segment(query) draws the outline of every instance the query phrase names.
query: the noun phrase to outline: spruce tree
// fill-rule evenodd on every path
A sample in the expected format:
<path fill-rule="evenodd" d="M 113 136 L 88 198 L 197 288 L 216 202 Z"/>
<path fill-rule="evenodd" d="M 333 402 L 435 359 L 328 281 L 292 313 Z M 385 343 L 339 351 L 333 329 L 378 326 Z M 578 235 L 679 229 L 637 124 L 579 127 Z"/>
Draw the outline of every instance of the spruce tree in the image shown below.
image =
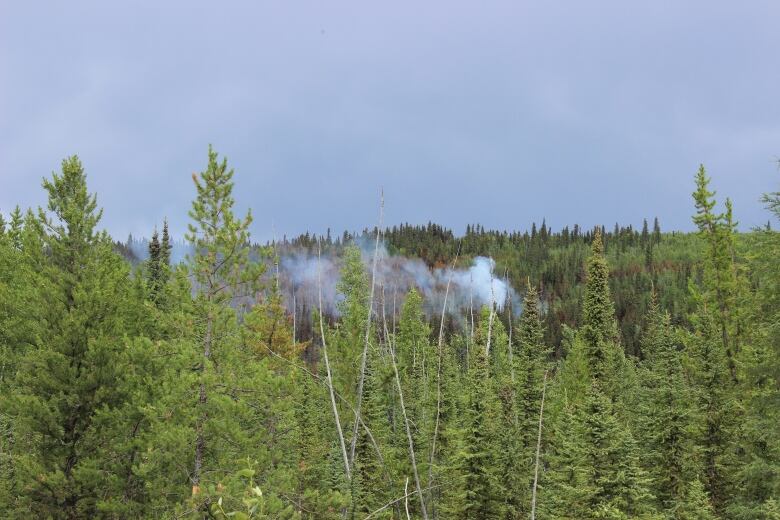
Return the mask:
<path fill-rule="evenodd" d="M 703 485 L 699 479 L 695 479 L 686 485 L 686 495 L 678 502 L 674 504 L 673 517 L 676 520 L 716 520 L 717 518 L 714 512 L 707 493 Z"/>
<path fill-rule="evenodd" d="M 780 505 L 770 498 L 780 496 L 780 432 L 776 426 L 780 421 L 780 264 L 777 260 L 777 253 L 780 249 L 780 234 L 769 227 L 755 233 L 755 241 L 752 245 L 753 257 L 750 266 L 757 284 L 756 295 L 752 305 L 750 321 L 753 334 L 750 357 L 742 392 L 745 409 L 744 432 L 744 445 L 745 453 L 739 467 L 740 509 L 743 516 L 764 514 L 768 519 L 773 514 L 780 518 Z M 762 200 L 776 219 L 780 219 L 780 192 L 765 194 Z M 768 508 L 773 509 L 775 513 L 763 512 Z"/>
<path fill-rule="evenodd" d="M 356 520 L 376 511 L 388 503 L 393 497 L 403 495 L 399 488 L 389 487 L 386 478 L 386 469 L 375 450 L 371 438 L 362 426 L 358 431 L 352 480 L 352 497 L 351 518 Z M 386 385 L 388 370 L 382 365 L 378 350 L 373 347 L 369 349 L 365 375 L 364 400 L 362 419 L 380 448 L 390 445 L 390 434 L 387 419 L 387 403 L 384 396 L 388 395 Z M 392 518 L 392 509 L 388 508 L 374 516 L 378 518 Z M 387 451 L 381 455 L 383 459 L 387 458 Z"/>
<path fill-rule="evenodd" d="M 149 256 L 147 262 L 147 283 L 150 299 L 155 302 L 157 301 L 161 290 L 162 277 L 161 274 L 162 270 L 161 259 L 161 249 L 157 229 L 155 228 L 148 246 L 148 250 Z"/>
<path fill-rule="evenodd" d="M 682 355 L 668 316 L 660 310 L 654 292 L 647 316 L 647 330 L 642 341 L 642 351 L 644 358 L 639 368 L 640 388 L 639 404 L 636 411 L 638 439 L 643 447 L 643 461 L 652 481 L 652 489 L 660 509 L 671 513 L 686 499 L 688 484 L 697 471 L 693 455 L 692 429 L 694 410 L 690 399 L 691 389 L 687 381 L 682 361 Z"/>
<path fill-rule="evenodd" d="M 582 334 L 587 350 L 591 376 L 597 380 L 604 381 L 612 375 L 622 353 L 616 343 L 617 335 L 614 306 L 610 293 L 609 284 L 609 269 L 605 258 L 601 232 L 597 226 L 593 240 L 591 257 L 588 262 L 587 277 L 583 302 L 582 329 Z"/>
<path fill-rule="evenodd" d="M 554 452 L 549 456 L 551 472 L 547 486 L 548 490 L 543 496 L 545 508 L 553 518 L 649 518 L 653 515 L 652 496 L 649 492 L 647 478 L 640 465 L 639 448 L 627 426 L 617 419 L 611 399 L 601 390 L 599 381 L 593 380 L 582 403 L 574 406 L 556 427 L 556 442 Z"/>
<path fill-rule="evenodd" d="M 535 288 L 529 282 L 523 304 L 523 311 L 517 329 L 517 348 L 513 357 L 516 364 L 517 386 L 517 396 L 523 449 L 528 450 L 536 443 L 536 437 L 533 431 L 533 426 L 537 423 L 542 390 L 542 382 L 550 354 L 550 349 L 544 342 L 544 326 L 541 320 L 538 294 Z M 530 452 L 523 453 L 526 458 Z"/>
<path fill-rule="evenodd" d="M 433 432 L 433 421 L 435 417 L 435 398 L 433 384 L 435 378 L 436 366 L 435 354 L 429 338 L 430 329 L 423 312 L 423 297 L 413 288 L 407 295 L 401 310 L 395 349 L 399 364 L 399 371 L 401 375 L 406 412 L 411 426 L 418 468 L 420 475 L 427 474 L 427 459 L 429 455 L 429 448 Z M 401 425 L 398 433 L 402 438 L 401 445 L 405 447 L 407 442 Z M 411 474 L 411 469 L 407 472 Z"/>
<path fill-rule="evenodd" d="M 463 518 L 465 507 L 465 491 L 464 487 L 465 471 L 465 439 L 464 420 L 466 405 L 463 401 L 463 392 L 464 380 L 457 361 L 458 352 L 455 346 L 457 340 L 446 345 L 442 358 L 442 368 L 441 389 L 442 397 L 440 415 L 440 431 L 433 460 L 436 462 L 432 468 L 432 480 L 436 486 L 430 494 L 437 499 L 432 503 L 432 514 L 441 518 Z M 465 344 L 465 338 L 459 338 Z"/>
<path fill-rule="evenodd" d="M 736 468 L 736 462 L 733 444 L 737 437 L 738 408 L 732 391 L 728 360 L 716 322 L 708 312 L 705 311 L 693 317 L 695 332 L 688 337 L 686 346 L 696 408 L 694 431 L 694 438 L 699 451 L 702 470 L 701 479 L 707 494 L 711 500 L 716 512 L 723 512 L 734 495 L 734 472 Z"/>
<path fill-rule="evenodd" d="M 162 236 L 160 246 L 160 262 L 163 267 L 169 267 L 171 264 L 171 254 L 172 246 L 170 238 L 167 219 L 164 218 Z M 162 273 L 162 282 L 165 283 L 168 281 L 168 271 L 164 270 Z"/>
<path fill-rule="evenodd" d="M 496 431 L 499 420 L 499 410 L 488 359 L 484 346 L 480 345 L 472 350 L 466 390 L 467 407 L 465 411 L 463 454 L 463 509 L 455 518 L 497 518 L 501 509 L 499 488 L 501 484 L 497 462 L 499 446 Z M 486 342 L 487 320 L 483 318 L 480 337 L 481 342 Z M 487 307 L 482 313 L 484 318 L 487 312 Z"/>
<path fill-rule="evenodd" d="M 362 261 L 360 249 L 354 245 L 349 245 L 344 251 L 340 278 L 336 288 L 341 297 L 337 303 L 340 319 L 334 339 L 332 353 L 333 375 L 337 391 L 346 398 L 354 400 L 359 373 L 359 364 L 355 360 L 359 358 L 364 339 L 369 295 L 369 279 Z M 351 411 L 345 410 L 341 417 L 350 417 Z"/>
<path fill-rule="evenodd" d="M 349 497 L 344 495 L 342 482 L 343 468 L 339 467 L 339 456 L 332 457 L 336 464 L 332 464 L 330 453 L 337 450 L 336 440 L 328 435 L 332 428 L 328 407 L 323 405 L 328 399 L 325 389 L 309 376 L 305 376 L 301 382 L 301 391 L 296 404 L 296 411 L 298 438 L 297 490 L 299 507 L 299 512 L 303 518 L 312 520 L 341 518 L 341 509 L 346 507 Z M 333 477 L 332 472 L 336 475 L 337 485 L 329 484 Z M 331 466 L 337 466 L 336 471 L 331 471 Z"/>
<path fill-rule="evenodd" d="M 710 307 L 716 320 L 720 335 L 723 350 L 726 354 L 731 377 L 736 382 L 738 378 L 736 357 L 739 344 L 738 285 L 734 263 L 734 236 L 735 226 L 732 220 L 731 202 L 726 200 L 726 213 L 715 213 L 715 192 L 709 191 L 709 179 L 702 164 L 696 174 L 696 190 L 693 194 L 696 210 L 693 220 L 706 244 L 706 251 L 703 256 L 704 278 L 702 302 Z"/>

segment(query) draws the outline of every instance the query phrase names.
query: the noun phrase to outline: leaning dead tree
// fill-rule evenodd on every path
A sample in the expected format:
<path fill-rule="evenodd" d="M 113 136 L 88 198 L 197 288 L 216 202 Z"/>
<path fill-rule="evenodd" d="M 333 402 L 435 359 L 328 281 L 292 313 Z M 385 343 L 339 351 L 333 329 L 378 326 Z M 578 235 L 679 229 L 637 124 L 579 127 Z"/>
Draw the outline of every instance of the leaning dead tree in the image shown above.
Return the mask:
<path fill-rule="evenodd" d="M 537 443 L 536 448 L 535 462 L 534 477 L 532 491 L 532 498 L 530 519 L 535 520 L 536 501 L 540 456 L 542 432 L 544 403 L 547 377 L 547 372 L 545 372 L 543 380 L 543 389 L 539 415 Z"/>
<path fill-rule="evenodd" d="M 383 222 L 384 196 L 382 190 L 380 198 L 380 207 L 379 224 L 376 231 L 376 237 L 374 254 L 372 266 L 372 273 L 370 295 L 367 307 L 368 310 L 367 315 L 364 343 L 361 359 L 361 365 L 357 390 L 356 415 L 352 434 L 349 457 L 350 464 L 354 464 L 355 451 L 357 441 L 363 395 L 368 350 L 370 338 L 371 322 L 373 311 L 373 306 L 380 235 Z"/>

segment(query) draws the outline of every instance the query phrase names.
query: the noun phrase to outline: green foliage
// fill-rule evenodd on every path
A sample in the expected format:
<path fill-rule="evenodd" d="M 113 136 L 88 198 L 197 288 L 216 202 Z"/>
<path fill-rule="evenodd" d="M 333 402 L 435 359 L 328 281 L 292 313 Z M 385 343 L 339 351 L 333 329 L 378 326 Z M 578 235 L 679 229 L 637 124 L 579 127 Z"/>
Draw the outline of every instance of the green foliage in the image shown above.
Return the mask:
<path fill-rule="evenodd" d="M 383 297 L 372 302 L 368 275 L 353 236 L 293 239 L 294 248 L 318 244 L 342 266 L 335 315 L 322 320 L 334 382 L 333 395 L 341 424 L 336 425 L 317 319 L 293 325 L 279 277 L 263 282 L 267 248 L 250 244 L 251 215 L 234 216 L 233 171 L 209 148 L 207 167 L 194 178 L 196 190 L 188 236 L 193 249 L 186 265 L 173 266 L 167 222 L 151 238 L 148 261 L 132 265 L 117 254 L 123 247 L 97 228 L 101 214 L 77 157 L 66 158 L 60 172 L 43 182 L 49 204 L 35 213 L 17 208 L 0 220 L 0 507 L 8 518 L 263 518 L 314 519 L 422 517 L 412 466 L 413 453 L 426 510 L 431 518 L 530 518 L 538 433 L 541 424 L 539 479 L 534 514 L 545 519 L 771 520 L 780 518 L 780 290 L 780 240 L 771 227 L 738 234 L 729 200 L 720 214 L 703 167 L 695 177 L 696 234 L 661 233 L 659 224 L 584 232 L 577 227 L 554 232 L 544 222 L 529 233 L 504 233 L 469 225 L 461 245 L 462 258 L 491 255 L 513 280 L 527 280 L 520 320 L 485 306 L 460 330 L 457 316 L 447 316 L 440 352 L 428 303 L 418 289 L 409 291 L 399 312 L 389 316 Z M 452 231 L 430 224 L 387 229 L 388 250 L 418 256 L 435 268 L 450 262 L 458 247 Z M 337 425 L 350 441 L 356 423 L 355 458 L 346 472 Z M 780 218 L 780 194 L 764 197 L 769 210 Z M 360 397 L 360 366 L 364 344 L 367 348 L 365 380 Z M 366 333 L 370 308 L 376 317 Z M 544 415 L 539 416 L 546 379 Z"/>
<path fill-rule="evenodd" d="M 671 513 L 677 510 L 687 499 L 689 481 L 698 473 L 693 440 L 696 410 L 690 398 L 694 390 L 686 379 L 680 346 L 667 314 L 661 312 L 654 298 L 647 317 L 647 326 L 642 343 L 643 359 L 638 370 L 640 384 L 637 407 L 634 413 L 637 436 L 643 449 L 642 454 L 643 464 L 651 478 L 652 488 L 659 509 Z"/>
<path fill-rule="evenodd" d="M 12 395 L 3 398 L 2 407 L 11 424 L 14 443 L 11 458 L 19 484 L 15 489 L 17 507 L 43 517 L 72 517 L 93 516 L 123 495 L 129 512 L 136 497 L 132 472 L 134 453 L 132 438 L 143 426 L 133 427 L 133 410 L 145 404 L 144 396 L 136 394 L 129 386 L 133 371 L 144 368 L 142 360 L 135 360 L 123 337 L 128 328 L 125 319 L 131 297 L 129 271 L 125 263 L 113 251 L 109 237 L 95 229 L 101 214 L 94 195 L 88 195 L 85 173 L 76 156 L 63 160 L 62 171 L 42 183 L 49 196 L 47 213 L 41 209 L 37 220 L 28 213 L 23 230 L 14 230 L 21 251 L 16 260 L 27 265 L 18 274 L 27 273 L 28 298 L 41 304 L 35 313 L 41 321 L 41 327 L 25 341 L 17 340 L 18 355 Z"/>

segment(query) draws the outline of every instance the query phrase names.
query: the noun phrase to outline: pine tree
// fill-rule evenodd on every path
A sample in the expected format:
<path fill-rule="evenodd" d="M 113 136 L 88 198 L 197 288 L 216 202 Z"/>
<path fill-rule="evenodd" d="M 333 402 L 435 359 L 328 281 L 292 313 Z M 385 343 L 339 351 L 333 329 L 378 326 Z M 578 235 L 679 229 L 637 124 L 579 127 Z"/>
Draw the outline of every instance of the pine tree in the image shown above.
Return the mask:
<path fill-rule="evenodd" d="M 17 205 L 11 213 L 8 232 L 12 244 L 16 249 L 20 249 L 22 246 L 22 231 L 24 222 L 24 218 L 20 207 Z"/>
<path fill-rule="evenodd" d="M 0 235 L 0 502 L 9 516 L 13 513 L 23 496 L 20 490 L 26 484 L 18 478 L 19 473 L 15 453 L 17 446 L 24 450 L 24 444 L 19 446 L 12 407 L 17 371 L 21 362 L 31 349 L 35 349 L 44 329 L 43 311 L 46 307 L 39 286 L 36 269 L 41 265 L 42 246 L 39 242 L 36 226 L 28 225 L 18 230 L 19 235 L 15 241 L 10 232 Z"/>
<path fill-rule="evenodd" d="M 81 518 L 94 516 L 101 504 L 122 492 L 122 485 L 129 479 L 125 433 L 131 428 L 122 412 L 129 395 L 124 381 L 129 368 L 122 339 L 125 329 L 123 317 L 129 290 L 128 268 L 112 250 L 112 244 L 106 233 L 95 231 L 103 211 L 98 210 L 95 196 L 88 193 L 84 171 L 78 158 L 74 156 L 63 160 L 61 173 L 42 183 L 49 196 L 47 208 L 52 216 L 40 208 L 38 221 L 28 218 L 29 226 L 37 235 L 30 245 L 38 243 L 45 254 L 29 250 L 36 263 L 35 283 L 45 304 L 40 311 L 44 325 L 34 343 L 21 358 L 14 385 L 15 390 L 8 403 L 15 424 L 17 448 L 14 463 L 19 481 L 19 505 L 37 516 L 56 518 Z"/>
<path fill-rule="evenodd" d="M 235 357 L 238 353 L 235 342 L 237 328 L 236 315 L 232 305 L 241 297 L 255 294 L 262 271 L 262 265 L 249 261 L 249 226 L 252 221 L 250 212 L 242 220 L 233 215 L 233 170 L 227 168 L 227 160 L 218 161 L 218 154 L 209 146 L 207 168 L 198 176 L 192 175 L 198 195 L 192 203 L 187 238 L 194 246 L 194 256 L 189 258 L 190 268 L 195 283 L 196 297 L 194 302 L 195 338 L 203 354 L 196 368 L 198 375 L 198 398 L 195 404 L 195 427 L 194 462 L 190 477 L 193 497 L 199 499 L 204 472 L 214 467 L 215 447 L 209 446 L 226 426 L 215 421 L 218 416 L 226 419 L 227 410 L 219 408 L 220 404 L 227 404 L 228 395 L 215 395 L 214 388 L 241 362 Z"/>

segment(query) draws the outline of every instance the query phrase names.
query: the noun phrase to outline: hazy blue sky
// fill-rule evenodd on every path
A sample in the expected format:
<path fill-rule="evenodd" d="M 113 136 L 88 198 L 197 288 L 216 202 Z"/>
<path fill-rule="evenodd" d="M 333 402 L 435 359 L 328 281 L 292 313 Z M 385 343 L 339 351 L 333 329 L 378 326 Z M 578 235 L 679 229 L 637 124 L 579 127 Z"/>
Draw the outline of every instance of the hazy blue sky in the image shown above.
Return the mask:
<path fill-rule="evenodd" d="M 379 187 L 385 187 L 387 223 L 438 221 L 461 232 L 469 221 L 487 226 L 522 229 L 545 217 L 552 226 L 633 223 L 658 215 L 664 228 L 690 229 L 692 179 L 700 161 L 707 166 L 720 196 L 731 196 L 743 228 L 767 221 L 758 197 L 780 186 L 775 160 L 780 152 L 780 1 L 567 1 L 423 1 L 125 2 L 20 2 L 0 1 L 0 210 L 44 203 L 40 180 L 58 168 L 63 157 L 77 152 L 87 169 L 89 185 L 105 208 L 104 225 L 118 237 L 147 233 L 167 215 L 176 235 L 184 230 L 193 192 L 191 173 L 203 169 L 209 142 L 234 165 L 238 209 L 253 208 L 255 238 L 310 231 L 358 229 L 377 222 Z"/>

